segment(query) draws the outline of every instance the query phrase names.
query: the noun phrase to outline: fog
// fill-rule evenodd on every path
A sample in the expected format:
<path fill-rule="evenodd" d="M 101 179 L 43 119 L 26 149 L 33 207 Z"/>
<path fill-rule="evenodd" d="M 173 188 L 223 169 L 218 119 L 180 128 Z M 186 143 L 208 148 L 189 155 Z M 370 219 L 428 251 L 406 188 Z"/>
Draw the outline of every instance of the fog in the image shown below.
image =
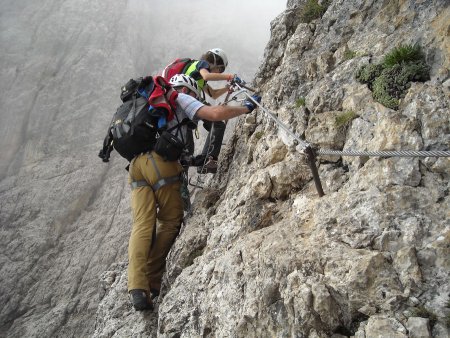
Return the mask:
<path fill-rule="evenodd" d="M 182 1 L 178 0 L 154 1 L 131 0 L 128 4 L 128 9 L 141 24 L 138 34 L 143 44 L 143 58 L 136 61 L 136 69 L 141 72 L 154 72 L 163 67 L 167 61 L 179 57 L 189 57 L 196 58 L 209 49 L 216 47 L 222 48 L 227 54 L 229 61 L 229 71 L 237 73 L 248 79 L 253 76 L 262 58 L 265 45 L 270 37 L 270 21 L 285 9 L 286 0 L 249 0 L 245 1 L 235 0 L 220 1 L 210 0 L 198 0 Z M 155 32 L 147 35 L 146 32 Z"/>
<path fill-rule="evenodd" d="M 261 61 L 270 33 L 270 22 L 285 9 L 286 0 L 230 0 L 224 1 L 202 0 L 163 0 L 94 1 L 82 0 L 0 0 L 0 147 L 2 151 L 0 161 L 0 179 L 18 172 L 24 165 L 38 161 L 59 151 L 66 151 L 79 146 L 74 140 L 65 140 L 64 128 L 57 119 L 63 119 L 67 125 L 77 117 L 82 119 L 84 114 L 103 113 L 101 123 L 106 124 L 112 109 L 119 103 L 117 89 L 131 77 L 155 74 L 176 57 L 198 58 L 209 49 L 219 47 L 225 51 L 229 60 L 228 72 L 235 73 L 247 81 L 251 80 Z M 100 140 L 101 136 L 92 131 L 81 142 Z M 63 134 L 54 137 L 58 142 L 49 142 L 48 133 Z"/>

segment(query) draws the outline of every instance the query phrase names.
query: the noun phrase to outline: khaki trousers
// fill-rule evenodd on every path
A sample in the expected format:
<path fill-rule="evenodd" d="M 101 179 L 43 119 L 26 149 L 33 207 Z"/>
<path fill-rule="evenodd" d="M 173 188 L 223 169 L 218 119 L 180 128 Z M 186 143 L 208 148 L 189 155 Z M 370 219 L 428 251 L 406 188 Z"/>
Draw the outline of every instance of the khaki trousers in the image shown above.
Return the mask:
<path fill-rule="evenodd" d="M 143 186 L 133 189 L 131 195 L 131 204 L 133 216 L 133 222 L 128 251 L 129 262 L 128 269 L 128 290 L 141 289 L 148 291 L 152 288 L 159 290 L 163 273 L 165 269 L 165 263 L 166 257 L 179 232 L 183 216 L 183 204 L 180 193 L 181 182 L 177 181 L 163 186 L 155 191 L 149 186 Z M 177 161 L 173 162 L 165 161 L 153 151 L 150 155 L 154 160 L 154 164 L 148 154 L 141 154 L 132 161 L 129 171 L 129 181 L 145 181 L 151 185 L 155 184 L 162 178 L 174 176 L 180 174 L 183 169 Z M 158 176 L 158 170 L 161 176 Z"/>

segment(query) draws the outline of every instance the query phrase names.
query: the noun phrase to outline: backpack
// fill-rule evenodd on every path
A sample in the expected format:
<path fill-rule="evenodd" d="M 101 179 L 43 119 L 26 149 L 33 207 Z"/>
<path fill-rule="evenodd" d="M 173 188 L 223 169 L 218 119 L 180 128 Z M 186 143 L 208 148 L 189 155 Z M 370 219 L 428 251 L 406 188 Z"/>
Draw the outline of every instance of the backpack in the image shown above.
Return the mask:
<path fill-rule="evenodd" d="M 193 59 L 187 58 L 176 58 L 173 62 L 166 66 L 160 75 L 166 80 L 169 81 L 175 75 L 180 74 L 184 74 L 188 75 L 194 79 L 199 84 L 198 80 L 203 79 L 198 71 L 196 73 L 198 74 L 188 74 L 186 73 L 191 65 L 198 61 Z M 206 100 L 204 90 L 199 85 L 200 91 L 200 96 L 198 99 L 203 103 L 209 105 L 209 104 Z"/>
<path fill-rule="evenodd" d="M 192 59 L 188 58 L 178 58 L 173 61 L 173 62 L 166 66 L 162 72 L 162 76 L 165 80 L 169 81 L 174 75 L 180 74 L 184 74 L 191 64 L 196 61 Z"/>
<path fill-rule="evenodd" d="M 114 149 L 123 157 L 130 161 L 137 155 L 152 150 L 154 147 L 158 137 L 161 132 L 161 124 L 165 125 L 167 121 L 171 121 L 175 116 L 177 92 L 171 87 L 169 83 L 159 76 L 153 78 L 149 76 L 144 78 L 130 79 L 121 89 L 120 99 L 124 102 L 118 108 L 113 117 L 103 144 L 103 147 L 99 154 L 104 162 L 108 162 L 111 150 Z"/>

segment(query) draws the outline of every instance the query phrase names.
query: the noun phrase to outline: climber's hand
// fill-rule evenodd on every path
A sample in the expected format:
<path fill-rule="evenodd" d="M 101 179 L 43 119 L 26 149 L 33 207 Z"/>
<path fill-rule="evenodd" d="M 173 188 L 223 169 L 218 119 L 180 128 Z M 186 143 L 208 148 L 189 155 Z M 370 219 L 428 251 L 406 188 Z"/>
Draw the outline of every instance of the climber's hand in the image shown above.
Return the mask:
<path fill-rule="evenodd" d="M 229 81 L 233 84 L 243 84 L 243 80 L 241 79 L 235 74 L 231 81 Z"/>
<path fill-rule="evenodd" d="M 243 105 L 248 108 L 249 111 L 246 113 L 248 114 L 252 112 L 257 106 L 257 105 L 255 102 L 255 101 L 259 103 L 261 102 L 261 96 L 255 94 L 251 96 L 251 99 L 249 98 L 243 102 Z"/>

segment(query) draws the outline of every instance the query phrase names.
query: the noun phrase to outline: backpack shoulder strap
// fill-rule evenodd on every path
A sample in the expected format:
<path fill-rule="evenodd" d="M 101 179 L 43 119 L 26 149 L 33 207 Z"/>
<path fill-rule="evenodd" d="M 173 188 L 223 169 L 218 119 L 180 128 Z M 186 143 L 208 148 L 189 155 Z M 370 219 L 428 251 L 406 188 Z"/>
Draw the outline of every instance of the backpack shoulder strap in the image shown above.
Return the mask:
<path fill-rule="evenodd" d="M 190 124 L 192 121 L 188 118 L 184 118 L 183 120 L 174 126 L 166 130 L 169 132 L 170 132 L 175 129 L 178 128 L 182 127 L 182 126 Z"/>
<path fill-rule="evenodd" d="M 185 61 L 186 63 L 181 73 L 183 74 L 187 73 L 186 72 L 192 64 L 196 62 L 196 60 L 190 59 L 184 59 L 187 61 Z"/>

